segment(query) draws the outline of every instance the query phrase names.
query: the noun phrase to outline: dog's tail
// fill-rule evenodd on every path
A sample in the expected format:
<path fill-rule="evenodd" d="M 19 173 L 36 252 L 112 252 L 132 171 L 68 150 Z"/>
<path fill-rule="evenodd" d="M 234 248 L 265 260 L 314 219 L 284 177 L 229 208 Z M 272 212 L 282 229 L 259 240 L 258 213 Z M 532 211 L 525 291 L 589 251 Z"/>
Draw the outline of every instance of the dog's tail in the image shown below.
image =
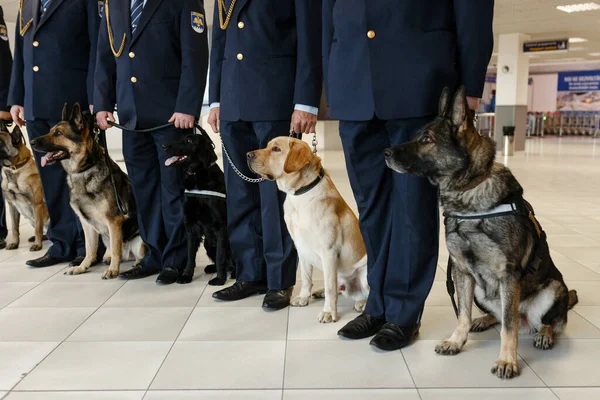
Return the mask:
<path fill-rule="evenodd" d="M 568 308 L 571 309 L 578 303 L 578 298 L 576 290 L 570 290 L 568 293 L 568 297 L 569 299 L 568 304 Z"/>

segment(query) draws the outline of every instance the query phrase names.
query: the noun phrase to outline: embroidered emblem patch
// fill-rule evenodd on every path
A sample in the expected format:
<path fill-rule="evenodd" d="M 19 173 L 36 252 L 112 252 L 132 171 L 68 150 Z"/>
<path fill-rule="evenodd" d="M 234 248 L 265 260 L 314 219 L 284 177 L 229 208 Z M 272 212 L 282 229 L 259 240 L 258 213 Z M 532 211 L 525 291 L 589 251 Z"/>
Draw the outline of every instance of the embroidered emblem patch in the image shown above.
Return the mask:
<path fill-rule="evenodd" d="M 0 24 L 0 39 L 5 40 L 3 41 L 8 41 L 8 33 L 6 25 Z"/>
<path fill-rule="evenodd" d="M 98 1 L 98 11 L 100 18 L 103 18 L 104 13 L 105 5 L 104 1 Z"/>
<path fill-rule="evenodd" d="M 203 33 L 205 29 L 205 19 L 203 14 L 196 12 L 191 12 L 191 25 L 194 31 L 198 33 Z"/>

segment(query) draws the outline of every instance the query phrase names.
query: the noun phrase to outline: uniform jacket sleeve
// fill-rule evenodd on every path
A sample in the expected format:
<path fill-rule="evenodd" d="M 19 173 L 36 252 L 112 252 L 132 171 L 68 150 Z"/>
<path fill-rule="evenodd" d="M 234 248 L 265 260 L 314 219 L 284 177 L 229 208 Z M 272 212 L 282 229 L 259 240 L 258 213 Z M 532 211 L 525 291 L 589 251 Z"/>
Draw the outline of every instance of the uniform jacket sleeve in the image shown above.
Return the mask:
<path fill-rule="evenodd" d="M 108 34 L 108 27 L 105 14 L 100 24 L 95 61 L 94 87 L 93 103 L 95 112 L 104 111 L 113 112 L 116 100 L 116 62 L 111 50 Z"/>
<path fill-rule="evenodd" d="M 89 104 L 93 106 L 94 88 L 94 79 L 96 63 L 98 35 L 101 21 L 98 8 L 98 0 L 87 0 L 87 13 L 88 33 L 90 44 L 90 55 L 88 67 L 87 87 L 88 99 Z"/>
<path fill-rule="evenodd" d="M 212 33 L 212 38 L 210 60 L 209 93 L 209 103 L 211 104 L 220 102 L 220 92 L 222 68 L 226 41 L 226 32 L 220 28 L 218 0 L 215 0 L 214 9 Z"/>
<path fill-rule="evenodd" d="M 493 49 L 493 30 L 492 26 L 494 9 L 494 0 L 454 0 L 454 10 L 456 21 L 456 26 L 461 83 L 465 86 L 468 96 L 480 98 L 482 94 L 488 65 Z"/>
<path fill-rule="evenodd" d="M 322 89 L 323 75 L 322 70 L 321 39 L 321 0 L 296 0 L 295 3 L 297 36 L 297 59 L 294 98 L 294 104 L 301 104 L 319 108 Z"/>
<path fill-rule="evenodd" d="M 204 30 L 200 33 L 196 32 L 191 25 L 191 13 L 196 12 L 205 15 L 204 7 L 202 2 L 198 0 L 186 0 L 182 11 L 181 20 L 181 29 L 180 34 L 182 58 L 180 85 L 176 105 L 175 112 L 182 113 L 199 117 L 206 86 L 206 78 L 208 70 L 208 46 L 206 21 L 204 20 Z"/>
<path fill-rule="evenodd" d="M 330 52 L 334 34 L 333 15 L 333 11 L 335 0 L 323 0 L 322 3 L 322 61 L 323 75 L 326 99 L 328 99 L 328 72 Z"/>
<path fill-rule="evenodd" d="M 21 17 L 20 11 L 17 16 L 17 22 L 15 30 L 15 34 L 14 57 L 11 76 L 9 93 L 7 102 L 9 106 L 15 105 L 24 106 L 24 71 L 23 48 L 23 38 L 20 33 L 18 20 L 19 22 Z"/>
<path fill-rule="evenodd" d="M 7 102 L 10 83 L 12 66 L 12 55 L 10 49 L 8 40 L 4 40 L 0 39 L 0 110 L 4 110 L 7 106 Z M 2 8 L 0 6 L 0 25 L 6 26 L 3 16 Z"/>

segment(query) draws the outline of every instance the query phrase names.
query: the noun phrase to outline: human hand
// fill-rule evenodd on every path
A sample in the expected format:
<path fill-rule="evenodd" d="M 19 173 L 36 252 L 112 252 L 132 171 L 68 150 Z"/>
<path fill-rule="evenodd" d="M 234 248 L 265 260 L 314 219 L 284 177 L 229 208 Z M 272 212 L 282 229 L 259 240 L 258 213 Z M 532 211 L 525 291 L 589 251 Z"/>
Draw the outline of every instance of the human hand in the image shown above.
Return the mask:
<path fill-rule="evenodd" d="M 103 130 L 106 130 L 110 128 L 110 125 L 108 124 L 108 120 L 112 122 L 116 122 L 114 116 L 112 112 L 105 111 L 101 111 L 96 114 L 96 121 L 99 128 Z"/>
<path fill-rule="evenodd" d="M 295 110 L 292 115 L 291 122 L 291 129 L 296 133 L 314 133 L 317 121 L 317 115 L 312 114 L 308 112 L 297 110 Z"/>
<path fill-rule="evenodd" d="M 195 121 L 195 116 L 191 115 L 175 112 L 169 120 L 168 123 L 174 123 L 174 126 L 179 129 L 190 129 L 194 127 Z"/>
<path fill-rule="evenodd" d="M 16 126 L 23 127 L 25 124 L 25 122 L 21 117 L 22 114 L 24 117 L 24 107 L 17 105 L 13 105 L 11 108 L 10 113 L 14 122 L 18 125 Z"/>
<path fill-rule="evenodd" d="M 480 99 L 475 97 L 467 97 L 467 100 L 469 108 L 470 109 L 474 111 L 478 109 L 479 105 Z"/>
<path fill-rule="evenodd" d="M 213 107 L 210 111 L 208 119 L 208 124 L 211 126 L 214 133 L 219 133 L 220 129 L 220 108 L 218 107 Z"/>

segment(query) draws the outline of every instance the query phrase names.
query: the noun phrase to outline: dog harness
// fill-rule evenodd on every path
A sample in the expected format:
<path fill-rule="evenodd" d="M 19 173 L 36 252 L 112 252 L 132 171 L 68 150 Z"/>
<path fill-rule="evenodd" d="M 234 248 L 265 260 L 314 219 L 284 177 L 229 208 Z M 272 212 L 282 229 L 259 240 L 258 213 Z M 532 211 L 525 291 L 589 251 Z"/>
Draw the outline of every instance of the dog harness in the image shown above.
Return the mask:
<path fill-rule="evenodd" d="M 319 172 L 319 175 L 309 184 L 305 186 L 300 188 L 294 192 L 294 195 L 298 196 L 306 193 L 313 189 L 322 180 L 325 175 L 325 171 L 322 167 Z"/>
<path fill-rule="evenodd" d="M 520 194 L 510 202 L 501 204 L 494 208 L 483 213 L 459 214 L 449 214 L 444 212 L 444 224 L 446 225 L 449 218 L 459 220 L 477 220 L 494 218 L 508 216 L 513 216 L 520 220 L 524 226 L 532 232 L 537 239 L 524 271 L 526 273 L 534 274 L 538 271 L 539 267 L 548 251 L 548 247 L 545 233 L 536 218 L 532 207 Z M 453 264 L 449 256 L 447 267 L 447 278 L 446 283 L 447 291 L 451 299 L 456 316 L 458 317 L 458 308 L 454 296 L 455 292 L 455 288 L 452 276 L 452 272 Z"/>

